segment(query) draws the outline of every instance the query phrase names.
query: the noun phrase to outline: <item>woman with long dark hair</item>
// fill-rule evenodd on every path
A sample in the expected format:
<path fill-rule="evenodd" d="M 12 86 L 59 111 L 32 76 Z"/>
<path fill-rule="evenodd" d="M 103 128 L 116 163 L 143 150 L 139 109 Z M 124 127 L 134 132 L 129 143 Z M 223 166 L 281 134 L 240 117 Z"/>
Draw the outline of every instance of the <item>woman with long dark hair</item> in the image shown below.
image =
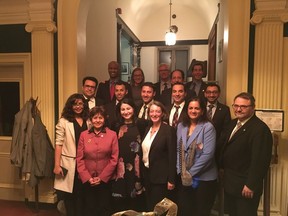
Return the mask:
<path fill-rule="evenodd" d="M 78 173 L 76 167 L 76 151 L 79 139 L 81 132 L 87 130 L 89 126 L 88 113 L 89 109 L 82 94 L 72 94 L 67 100 L 64 107 L 60 118 L 56 126 L 55 153 L 55 161 L 54 170 L 55 178 L 54 187 L 57 191 L 58 199 L 63 199 L 65 204 L 66 212 L 68 216 L 83 215 L 81 211 L 83 208 L 82 201 L 83 203 L 82 194 L 82 184 L 78 177 Z"/>
<path fill-rule="evenodd" d="M 178 179 L 177 183 L 178 193 L 178 200 L 177 202 L 179 215 L 184 216 L 200 216 L 209 216 L 216 195 L 217 183 L 217 170 L 214 155 L 216 144 L 216 132 L 214 127 L 207 117 L 206 112 L 206 107 L 204 101 L 198 97 L 192 97 L 187 103 L 185 110 L 185 115 L 183 119 L 183 122 L 178 124 L 177 133 L 177 167 Z"/>

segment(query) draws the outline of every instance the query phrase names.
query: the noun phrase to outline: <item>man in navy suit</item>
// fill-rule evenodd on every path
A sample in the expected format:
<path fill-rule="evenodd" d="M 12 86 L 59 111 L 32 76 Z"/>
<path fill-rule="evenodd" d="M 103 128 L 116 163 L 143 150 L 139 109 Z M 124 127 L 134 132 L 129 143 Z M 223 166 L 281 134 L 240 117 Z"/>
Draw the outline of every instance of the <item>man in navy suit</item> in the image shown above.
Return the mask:
<path fill-rule="evenodd" d="M 242 92 L 235 97 L 233 105 L 232 105 L 236 119 L 232 120 L 228 128 L 226 136 L 224 136 L 224 144 L 220 159 L 220 165 L 223 170 L 225 201 L 225 205 L 230 216 L 257 216 L 257 211 L 263 188 L 263 180 L 266 175 L 270 165 L 273 141 L 271 132 L 267 125 L 255 115 L 255 99 L 250 93 Z"/>

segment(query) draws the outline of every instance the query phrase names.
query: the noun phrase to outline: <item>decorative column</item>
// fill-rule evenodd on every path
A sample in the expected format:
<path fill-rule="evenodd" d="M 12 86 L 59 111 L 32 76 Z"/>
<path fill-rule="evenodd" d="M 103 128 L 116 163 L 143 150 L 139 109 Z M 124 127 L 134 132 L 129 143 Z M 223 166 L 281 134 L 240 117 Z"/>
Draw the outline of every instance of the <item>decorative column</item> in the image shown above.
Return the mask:
<path fill-rule="evenodd" d="M 283 86 L 286 84 L 283 78 L 285 71 L 283 70 L 284 56 L 284 38 L 283 33 L 284 27 L 284 23 L 288 21 L 288 11 L 286 7 L 287 3 L 287 0 L 254 0 L 255 2 L 256 9 L 250 22 L 255 26 L 255 44 L 254 63 L 253 94 L 256 99 L 256 104 L 257 108 L 272 109 L 283 109 Z M 272 165 L 270 169 L 270 177 L 267 178 L 267 196 L 261 203 L 259 209 L 263 209 L 264 215 L 278 215 L 286 204 L 284 197 L 287 192 L 283 191 L 284 188 L 282 182 L 287 182 L 287 179 L 282 181 L 283 169 L 283 165 L 280 161 L 277 165 Z M 266 198 L 266 206 L 262 205 Z"/>
<path fill-rule="evenodd" d="M 38 97 L 38 107 L 41 112 L 41 118 L 47 129 L 49 135 L 52 141 L 54 140 L 55 120 L 55 113 L 54 100 L 55 102 L 54 91 L 55 87 L 54 80 L 54 34 L 56 31 L 56 26 L 53 20 L 54 14 L 54 9 L 53 4 L 54 0 L 28 0 L 29 6 L 29 12 L 30 22 L 25 26 L 26 31 L 31 33 L 32 55 L 32 95 L 33 99 Z"/>
<path fill-rule="evenodd" d="M 31 64 L 32 72 L 32 82 L 31 86 L 33 99 L 38 97 L 37 105 L 41 113 L 41 118 L 46 128 L 53 144 L 54 142 L 55 120 L 55 102 L 54 91 L 56 83 L 54 77 L 54 34 L 56 31 L 56 26 L 53 20 L 55 11 L 53 6 L 54 0 L 27 0 L 29 13 L 29 21 L 25 27 L 26 31 L 31 33 L 31 46 L 32 66 Z M 34 190 L 29 187 L 25 187 L 25 196 L 29 201 L 33 201 L 33 200 L 46 203 L 56 203 L 56 196 L 53 187 L 53 179 L 48 179 L 41 180 L 39 186 L 37 185 Z"/>
<path fill-rule="evenodd" d="M 257 101 L 257 107 L 261 108 L 280 109 L 282 104 L 281 102 L 282 97 L 283 65 L 283 47 L 283 35 L 284 23 L 288 21 L 288 11 L 285 7 L 287 3 L 287 0 L 255 0 L 256 9 L 251 20 L 252 25 L 256 25 L 255 38 L 254 72 L 253 93 Z"/>

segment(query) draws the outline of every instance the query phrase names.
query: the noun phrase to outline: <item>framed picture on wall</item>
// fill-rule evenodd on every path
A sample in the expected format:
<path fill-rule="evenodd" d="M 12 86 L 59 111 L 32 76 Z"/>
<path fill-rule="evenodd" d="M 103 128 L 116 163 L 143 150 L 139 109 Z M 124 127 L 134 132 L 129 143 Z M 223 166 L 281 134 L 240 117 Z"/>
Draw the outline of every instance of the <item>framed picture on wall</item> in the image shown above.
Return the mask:
<path fill-rule="evenodd" d="M 122 62 L 121 65 L 121 74 L 124 75 L 129 75 L 129 63 L 127 62 Z"/>

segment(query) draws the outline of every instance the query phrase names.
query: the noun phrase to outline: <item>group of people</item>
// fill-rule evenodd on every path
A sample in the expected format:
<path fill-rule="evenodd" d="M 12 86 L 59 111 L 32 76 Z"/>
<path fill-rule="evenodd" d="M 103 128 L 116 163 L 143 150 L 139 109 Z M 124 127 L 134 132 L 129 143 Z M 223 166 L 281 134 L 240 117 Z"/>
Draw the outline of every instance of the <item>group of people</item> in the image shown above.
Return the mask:
<path fill-rule="evenodd" d="M 153 211 L 155 205 L 166 197 L 175 202 L 178 207 L 178 216 L 209 216 L 219 190 L 224 186 L 225 200 L 225 211 L 232 216 L 256 216 L 263 186 L 263 180 L 269 167 L 272 149 L 272 136 L 268 127 L 255 114 L 255 98 L 249 93 L 243 92 L 235 96 L 232 107 L 236 118 L 232 121 L 229 107 L 219 102 L 220 86 L 214 83 L 207 84 L 203 80 L 203 64 L 195 63 L 191 70 L 192 81 L 184 84 L 184 71 L 177 69 L 171 72 L 168 64 L 160 64 L 158 68 L 160 82 L 154 83 L 146 82 L 142 68 L 133 69 L 130 84 L 119 79 L 119 64 L 113 61 L 108 64 L 109 80 L 99 83 L 95 77 L 84 77 L 81 94 L 72 94 L 67 100 L 56 128 L 55 155 L 55 181 L 54 185 L 59 199 L 64 199 L 67 215 L 110 215 L 116 212 L 130 209 L 137 211 Z"/>

